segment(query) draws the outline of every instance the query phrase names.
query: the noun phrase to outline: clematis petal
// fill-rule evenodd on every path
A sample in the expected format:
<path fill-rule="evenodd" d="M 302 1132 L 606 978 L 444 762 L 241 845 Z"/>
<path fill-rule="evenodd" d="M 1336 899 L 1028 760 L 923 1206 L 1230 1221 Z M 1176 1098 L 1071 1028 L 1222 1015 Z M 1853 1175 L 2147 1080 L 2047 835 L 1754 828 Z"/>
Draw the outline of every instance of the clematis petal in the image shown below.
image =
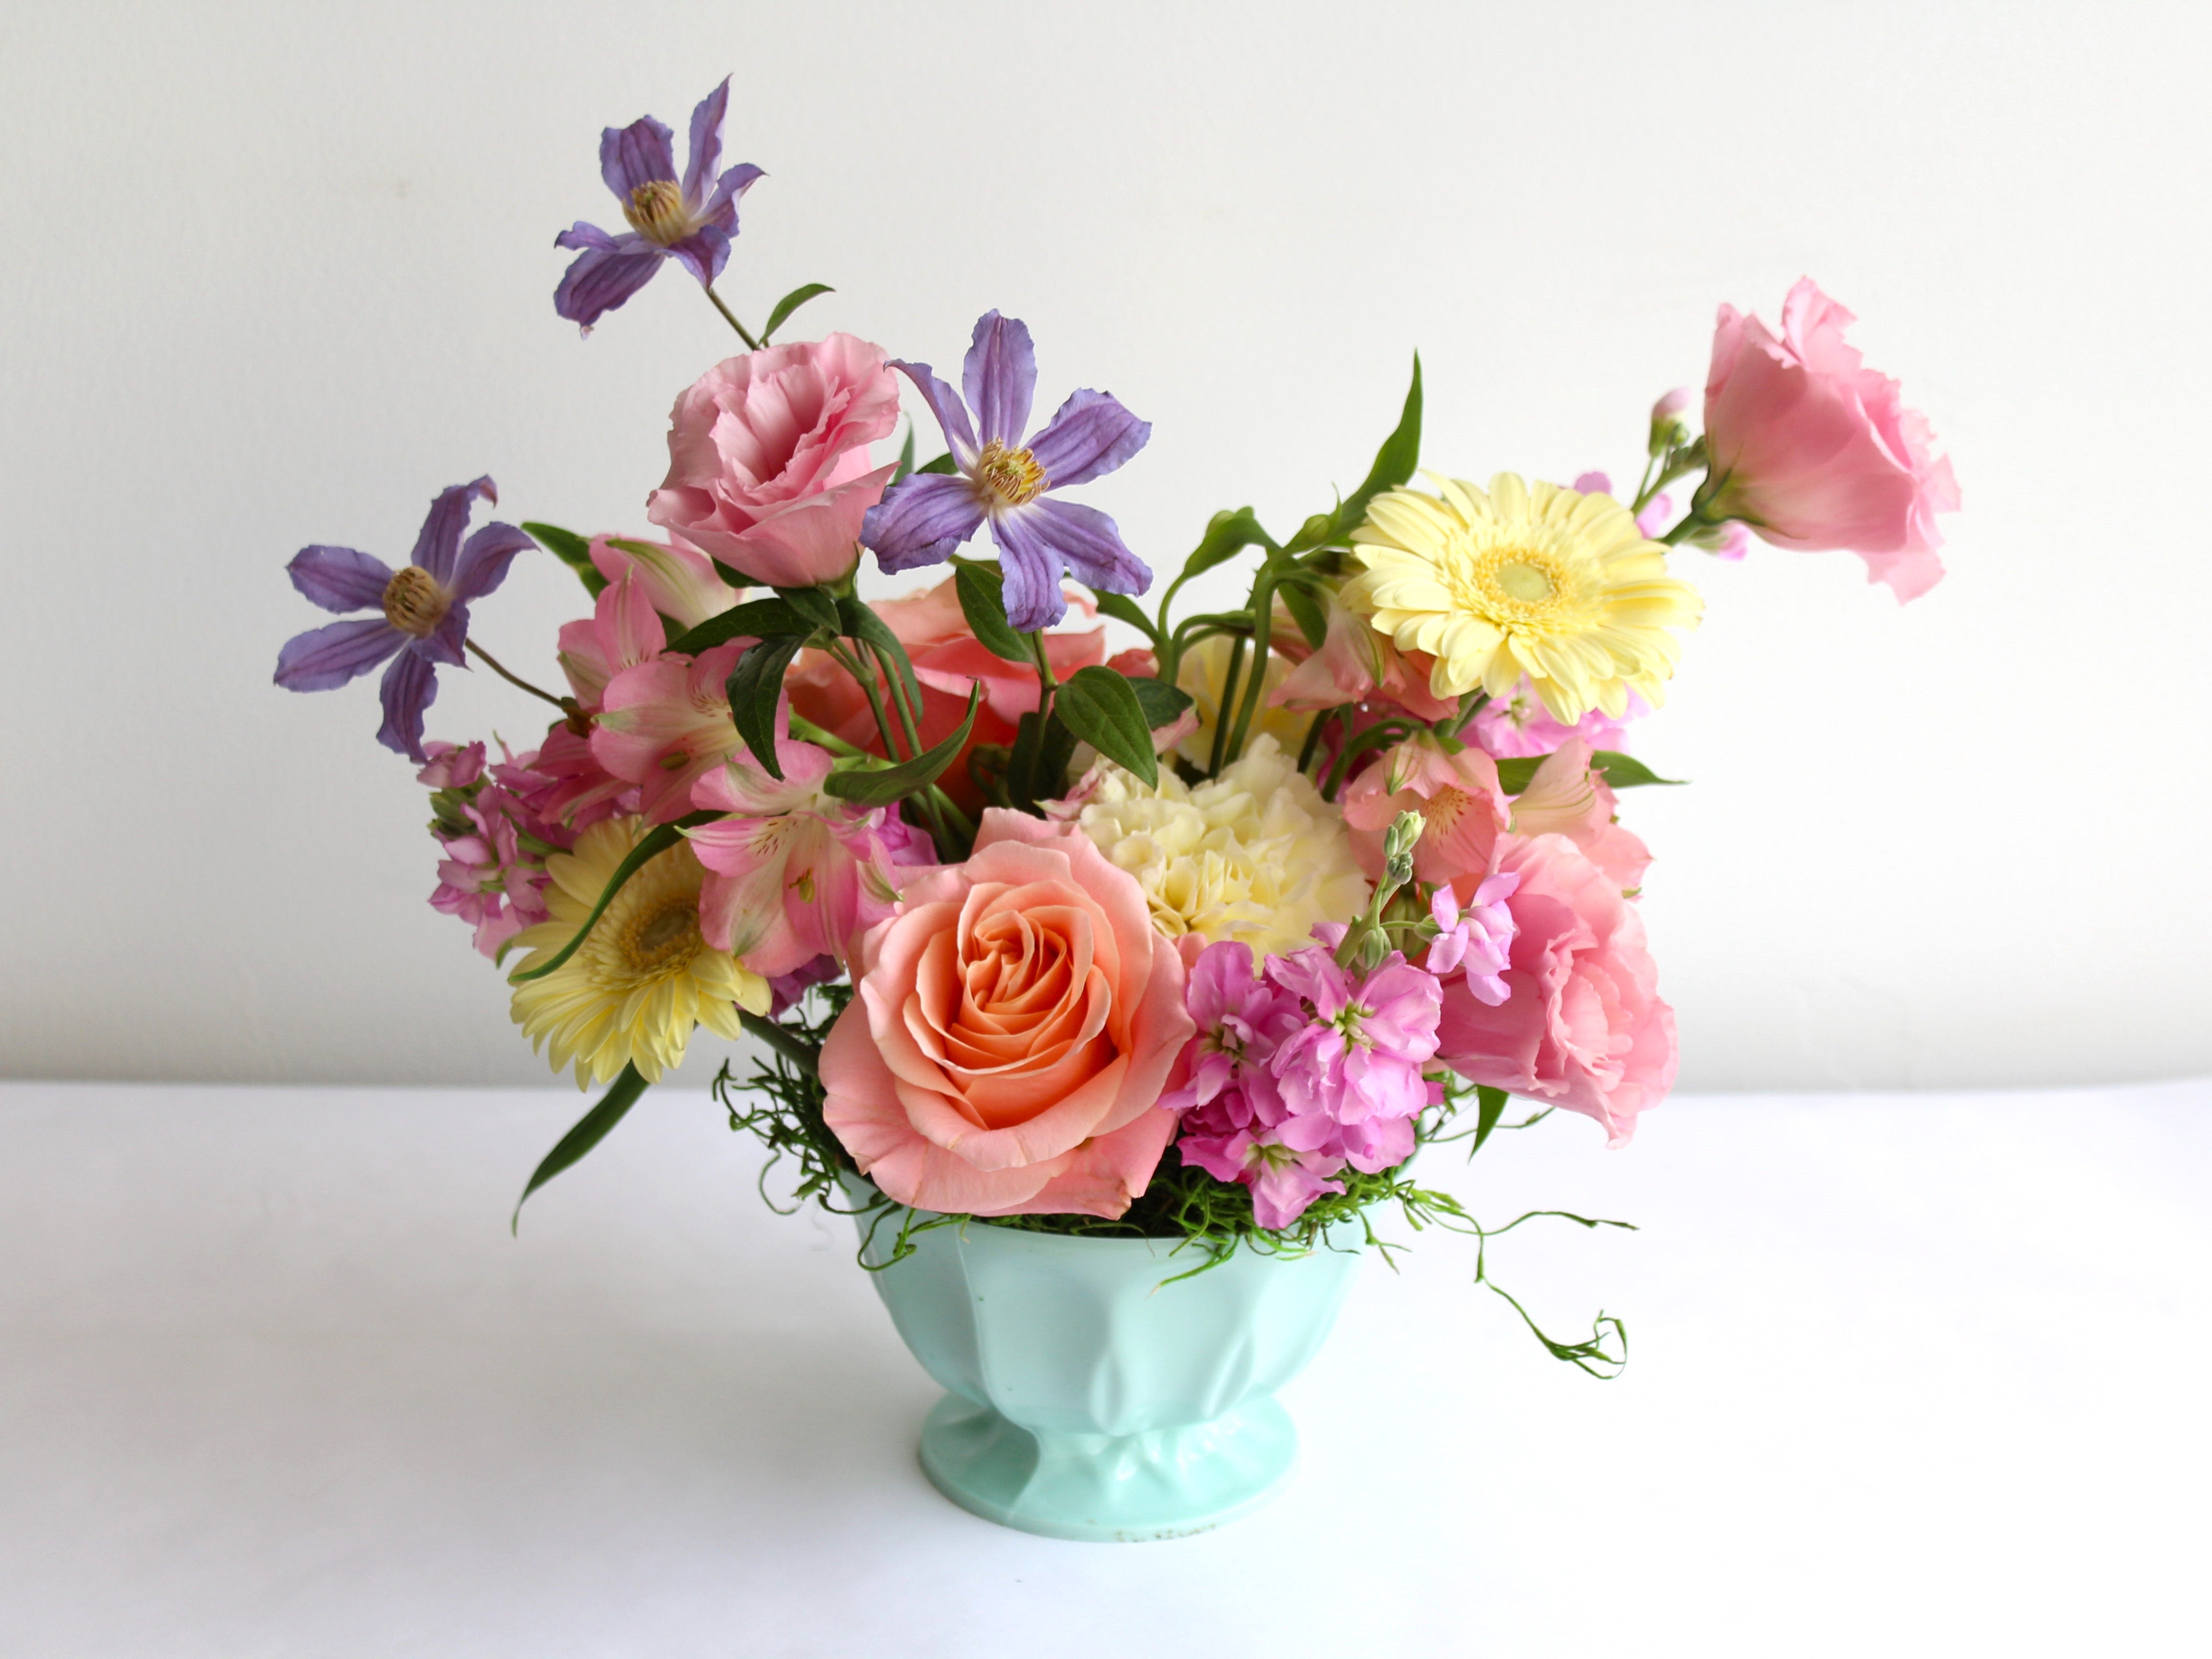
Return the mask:
<path fill-rule="evenodd" d="M 313 691 L 336 688 L 368 672 L 403 647 L 408 638 L 380 616 L 331 623 L 297 635 L 283 647 L 275 675 L 275 684 L 296 691 Z"/>
<path fill-rule="evenodd" d="M 729 233 L 716 226 L 704 223 L 690 234 L 668 246 L 667 253 L 684 265 L 703 286 L 710 283 L 719 276 L 728 258 L 731 245 Z"/>
<path fill-rule="evenodd" d="M 666 253 L 639 235 L 610 240 L 606 247 L 590 246 L 569 266 L 555 292 L 556 313 L 588 331 L 602 315 L 621 306 L 656 274 Z"/>
<path fill-rule="evenodd" d="M 696 209 L 696 216 L 702 222 L 712 223 L 732 236 L 737 234 L 737 200 L 759 179 L 766 176 L 763 170 L 752 163 L 744 163 L 724 171 L 708 198 Z"/>
<path fill-rule="evenodd" d="M 683 195 L 687 206 L 696 209 L 706 193 L 708 181 L 714 177 L 721 152 L 722 131 L 728 101 L 729 79 L 727 76 L 696 106 L 690 120 L 687 164 L 683 180 Z"/>
<path fill-rule="evenodd" d="M 529 536 L 515 526 L 495 521 L 471 534 L 462 548 L 453 570 L 452 584 L 456 601 L 465 602 L 483 597 L 501 586 L 514 556 L 536 545 Z"/>
<path fill-rule="evenodd" d="M 947 383 L 935 376 L 930 365 L 893 361 L 890 366 L 905 374 L 917 387 L 938 420 L 956 464 L 964 472 L 973 471 L 981 450 L 965 405 Z"/>
<path fill-rule="evenodd" d="M 1145 446 L 1151 434 L 1151 423 L 1136 419 L 1111 395 L 1082 388 L 1071 395 L 1028 447 L 1054 488 L 1080 484 L 1117 469 Z"/>
<path fill-rule="evenodd" d="M 1127 549 L 1111 517 L 1092 507 L 1047 498 L 1017 511 L 1036 526 L 1036 533 L 1053 546 L 1068 573 L 1094 589 L 1131 595 L 1145 593 L 1153 580 L 1150 568 Z"/>
<path fill-rule="evenodd" d="M 963 366 L 963 388 L 968 406 L 974 410 L 981 436 L 986 442 L 995 439 L 1010 448 L 1018 447 L 1030 416 L 1036 377 L 1033 342 L 1024 323 L 1004 318 L 994 309 L 978 319 Z"/>
<path fill-rule="evenodd" d="M 304 547 L 286 567 L 295 589 L 322 609 L 338 613 L 380 607 L 384 592 L 394 573 L 380 560 L 353 549 L 319 544 Z"/>
<path fill-rule="evenodd" d="M 992 535 L 1000 550 L 1004 599 L 1009 623 L 1018 631 L 1034 631 L 1058 623 L 1065 615 L 1067 602 L 1061 586 L 1061 562 L 1057 550 L 1040 532 L 1039 503 L 994 516 L 991 521 Z"/>
<path fill-rule="evenodd" d="M 617 251 L 626 243 L 643 243 L 644 239 L 631 232 L 617 236 L 586 222 L 575 222 L 569 229 L 556 234 L 555 246 L 559 248 L 577 251 L 589 250 Z"/>
<path fill-rule="evenodd" d="M 669 127 L 647 115 L 623 128 L 603 130 L 600 159 L 604 180 L 617 198 L 626 205 L 639 185 L 655 180 L 674 182 L 677 178 L 672 153 L 672 134 Z"/>
<path fill-rule="evenodd" d="M 386 672 L 379 690 L 385 718 L 377 736 L 379 743 L 422 764 L 428 761 L 421 742 L 424 712 L 434 699 L 436 690 L 434 665 L 415 650 L 402 651 Z"/>
<path fill-rule="evenodd" d="M 894 572 L 943 562 L 955 548 L 972 537 L 985 516 L 973 484 L 964 477 L 918 473 L 897 483 L 864 518 L 860 539 L 876 553 L 883 569 Z"/>
<path fill-rule="evenodd" d="M 467 605 L 457 603 L 450 607 L 428 637 L 410 641 L 410 647 L 434 663 L 459 667 L 465 665 L 465 647 L 469 620 Z"/>
<path fill-rule="evenodd" d="M 411 562 L 422 568 L 450 592 L 463 532 L 467 524 L 474 496 L 496 502 L 496 489 L 489 476 L 468 484 L 448 487 L 435 497 L 424 522 L 411 556 Z"/>

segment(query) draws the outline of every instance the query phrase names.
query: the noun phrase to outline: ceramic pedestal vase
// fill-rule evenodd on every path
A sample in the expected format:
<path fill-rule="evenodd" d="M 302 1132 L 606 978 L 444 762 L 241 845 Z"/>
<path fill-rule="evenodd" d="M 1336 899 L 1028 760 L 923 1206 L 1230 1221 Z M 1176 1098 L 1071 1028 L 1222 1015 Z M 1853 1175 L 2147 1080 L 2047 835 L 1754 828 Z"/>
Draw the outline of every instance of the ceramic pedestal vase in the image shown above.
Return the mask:
<path fill-rule="evenodd" d="M 966 1222 L 912 1235 L 915 1254 L 871 1275 L 906 1346 L 947 1394 L 928 1416 L 921 1439 L 920 1462 L 933 1486 L 960 1507 L 1002 1525 L 1066 1540 L 1137 1540 L 1174 1537 L 1220 1525 L 1261 1505 L 1287 1485 L 1296 1464 L 1297 1431 L 1273 1393 L 1304 1367 L 1329 1333 L 1358 1262 L 1358 1228 L 1303 1257 L 1272 1257 L 1241 1249 L 1228 1262 L 1189 1279 L 1163 1284 L 1198 1260 L 1193 1249 L 1170 1257 L 1172 1241 L 1072 1237 Z M 896 1211 L 876 1229 L 866 1259 L 886 1261 L 901 1218 Z"/>

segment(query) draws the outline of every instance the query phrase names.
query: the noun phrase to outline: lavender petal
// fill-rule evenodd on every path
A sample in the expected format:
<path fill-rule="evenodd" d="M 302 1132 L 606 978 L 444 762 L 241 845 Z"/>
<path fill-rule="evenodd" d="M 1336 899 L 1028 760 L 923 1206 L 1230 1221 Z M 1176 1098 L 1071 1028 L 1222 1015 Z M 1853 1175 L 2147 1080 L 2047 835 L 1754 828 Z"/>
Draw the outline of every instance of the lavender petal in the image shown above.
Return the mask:
<path fill-rule="evenodd" d="M 690 120 L 688 161 L 683 181 L 683 195 L 686 205 L 696 210 L 703 198 L 708 180 L 713 178 L 720 155 L 722 130 L 727 106 L 730 77 L 726 77 L 696 106 Z"/>
<path fill-rule="evenodd" d="M 997 440 L 1009 448 L 1018 447 L 1030 416 L 1036 377 L 1033 343 L 1024 323 L 1004 318 L 994 309 L 978 319 L 963 366 L 963 390 L 967 404 L 975 412 L 982 440 Z"/>
<path fill-rule="evenodd" d="M 1127 549 L 1112 519 L 1096 508 L 1047 497 L 1007 516 L 1019 516 L 1035 536 L 1049 546 L 1070 574 L 1097 590 L 1130 595 L 1142 594 L 1152 585 L 1152 574 L 1148 567 Z"/>
<path fill-rule="evenodd" d="M 473 532 L 463 545 L 453 573 L 452 586 L 455 599 L 461 603 L 477 599 L 495 590 L 503 580 L 514 556 L 536 545 L 529 536 L 514 526 L 495 521 Z"/>
<path fill-rule="evenodd" d="M 1004 600 L 1009 623 L 1018 632 L 1034 631 L 1058 623 L 1066 614 L 1066 599 L 1061 586 L 1061 561 L 1056 550 L 1041 534 L 1035 506 L 997 514 L 990 522 L 994 538 L 1000 550 Z"/>
<path fill-rule="evenodd" d="M 737 200 L 759 179 L 766 176 L 763 170 L 752 163 L 744 163 L 724 171 L 712 194 L 696 211 L 702 222 L 714 224 L 732 237 L 737 234 Z"/>
<path fill-rule="evenodd" d="M 1073 392 L 1028 447 L 1054 488 L 1084 483 L 1117 469 L 1145 446 L 1151 434 L 1151 423 L 1137 419 L 1110 395 L 1084 388 Z"/>
<path fill-rule="evenodd" d="M 890 366 L 905 374 L 916 386 L 935 416 L 957 465 L 965 472 L 973 471 L 981 451 L 965 406 L 951 387 L 935 375 L 928 364 L 893 361 Z"/>
<path fill-rule="evenodd" d="M 674 182 L 677 178 L 672 153 L 672 133 L 667 126 L 647 115 L 621 129 L 609 128 L 603 131 L 600 158 L 603 179 L 614 195 L 627 206 L 638 186 L 655 180 Z"/>
<path fill-rule="evenodd" d="M 719 276 L 729 255 L 731 244 L 728 234 L 713 224 L 703 224 L 691 234 L 669 246 L 667 253 L 684 265 L 704 286 L 708 285 Z"/>
<path fill-rule="evenodd" d="M 467 605 L 457 603 L 449 607 L 428 637 L 410 640 L 408 648 L 434 664 L 465 667 L 465 648 L 470 619 Z"/>
<path fill-rule="evenodd" d="M 620 239 L 599 228 L 586 222 L 576 222 L 570 229 L 556 234 L 555 246 L 559 248 L 578 251 L 594 249 L 604 251 L 617 251 L 624 240 L 642 242 L 644 239 L 629 232 Z"/>
<path fill-rule="evenodd" d="M 963 477 L 916 473 L 895 486 L 864 517 L 860 540 L 875 552 L 883 569 L 893 572 L 942 562 L 955 548 L 972 537 L 985 516 L 973 485 Z"/>
<path fill-rule="evenodd" d="M 298 692 L 334 689 L 369 671 L 406 644 L 406 636 L 380 616 L 370 618 L 357 618 L 325 625 L 295 635 L 283 647 L 274 678 L 276 684 Z"/>
<path fill-rule="evenodd" d="M 325 611 L 340 613 L 380 607 L 383 594 L 393 574 L 390 568 L 373 556 L 349 548 L 318 544 L 304 547 L 286 567 L 295 589 Z"/>
<path fill-rule="evenodd" d="M 428 762 L 422 744 L 424 710 L 434 701 L 436 691 L 435 670 L 431 661 L 414 650 L 402 651 L 383 677 L 379 692 L 385 718 L 377 735 L 380 743 L 421 764 Z"/>
<path fill-rule="evenodd" d="M 468 484 L 449 487 L 435 497 L 423 524 L 411 556 L 411 562 L 424 569 L 442 586 L 450 590 L 462 534 L 467 524 L 474 496 L 495 503 L 496 491 L 489 477 L 483 477 Z"/>
<path fill-rule="evenodd" d="M 556 313 L 588 331 L 605 313 L 619 307 L 651 279 L 662 264 L 665 252 L 636 237 L 637 249 L 590 249 L 570 264 L 555 294 Z"/>

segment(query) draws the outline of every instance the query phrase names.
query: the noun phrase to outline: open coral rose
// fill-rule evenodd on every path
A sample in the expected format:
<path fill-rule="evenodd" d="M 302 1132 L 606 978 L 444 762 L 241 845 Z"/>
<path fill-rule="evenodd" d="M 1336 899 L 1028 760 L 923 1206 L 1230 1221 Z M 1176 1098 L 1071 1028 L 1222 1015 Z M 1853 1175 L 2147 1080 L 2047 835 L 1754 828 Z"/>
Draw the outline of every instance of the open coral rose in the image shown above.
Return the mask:
<path fill-rule="evenodd" d="M 894 1200 L 921 1209 L 986 1216 L 1062 1212 L 1118 1217 L 1146 1188 L 1177 1121 L 1158 1101 L 1176 1058 L 1196 1027 L 1184 1008 L 1182 961 L 1152 926 L 1143 891 L 1076 829 L 993 809 L 969 860 L 923 875 L 908 887 L 897 914 L 869 932 L 854 969 L 857 994 L 830 1034 L 820 1060 L 826 1121 L 865 1173 Z"/>

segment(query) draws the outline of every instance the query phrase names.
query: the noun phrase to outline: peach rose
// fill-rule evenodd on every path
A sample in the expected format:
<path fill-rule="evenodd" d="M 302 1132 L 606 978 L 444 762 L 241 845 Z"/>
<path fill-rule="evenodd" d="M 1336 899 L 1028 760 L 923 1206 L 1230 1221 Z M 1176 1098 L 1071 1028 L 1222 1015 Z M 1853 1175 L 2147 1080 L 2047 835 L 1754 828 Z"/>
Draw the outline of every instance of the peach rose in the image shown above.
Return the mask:
<path fill-rule="evenodd" d="M 857 994 L 830 1034 L 820 1059 L 826 1121 L 861 1169 L 893 1200 L 921 1209 L 983 1216 L 1072 1212 L 1116 1218 L 1142 1193 L 1176 1126 L 1176 1113 L 1158 1104 L 1175 1060 L 1195 1029 L 1183 1006 L 1184 968 L 1175 951 L 1153 931 L 1142 891 L 1078 830 L 999 809 L 988 811 L 972 857 L 915 879 L 895 915 L 866 935 L 855 975 Z"/>

